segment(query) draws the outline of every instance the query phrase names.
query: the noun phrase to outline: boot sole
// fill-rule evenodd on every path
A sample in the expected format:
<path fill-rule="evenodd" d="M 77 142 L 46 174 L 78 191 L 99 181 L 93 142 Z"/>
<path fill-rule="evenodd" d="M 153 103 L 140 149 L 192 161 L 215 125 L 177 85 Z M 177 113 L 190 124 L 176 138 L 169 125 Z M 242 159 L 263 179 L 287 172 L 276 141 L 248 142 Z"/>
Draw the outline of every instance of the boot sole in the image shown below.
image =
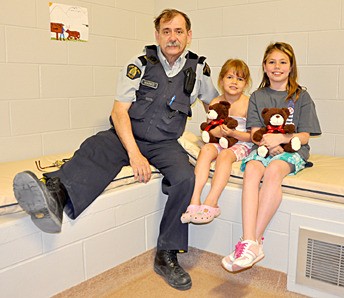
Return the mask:
<path fill-rule="evenodd" d="M 30 215 L 33 222 L 38 228 L 45 232 L 50 233 L 59 233 L 61 230 L 62 220 L 59 219 L 54 213 L 49 210 L 48 198 L 50 195 L 42 186 L 42 182 L 39 181 L 33 173 L 29 171 L 25 171 L 17 174 L 14 179 L 13 185 L 14 193 L 20 207 Z"/>
<path fill-rule="evenodd" d="M 169 282 L 165 275 L 164 274 L 158 267 L 154 266 L 154 271 L 158 274 L 163 277 L 163 278 L 166 282 L 168 284 L 172 287 L 179 290 L 189 290 L 191 288 L 192 284 L 191 280 L 190 283 L 183 285 L 176 285 L 169 283 Z"/>

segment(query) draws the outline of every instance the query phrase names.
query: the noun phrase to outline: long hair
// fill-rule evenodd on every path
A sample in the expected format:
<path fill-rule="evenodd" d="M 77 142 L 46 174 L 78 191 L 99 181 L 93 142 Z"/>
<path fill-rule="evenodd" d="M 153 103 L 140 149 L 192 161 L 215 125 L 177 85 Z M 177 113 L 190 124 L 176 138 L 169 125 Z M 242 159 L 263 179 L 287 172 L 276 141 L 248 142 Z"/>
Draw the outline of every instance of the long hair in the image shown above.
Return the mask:
<path fill-rule="evenodd" d="M 232 70 L 235 75 L 244 79 L 245 79 L 246 83 L 245 90 L 249 90 L 251 86 L 252 82 L 249 68 L 246 63 L 242 60 L 238 59 L 228 59 L 223 65 L 219 74 L 218 79 L 218 86 L 221 90 L 223 92 L 221 85 L 221 82 L 228 72 L 228 71 Z"/>
<path fill-rule="evenodd" d="M 163 22 L 168 22 L 172 20 L 175 16 L 179 14 L 180 15 L 185 19 L 185 22 L 187 31 L 191 30 L 191 22 L 188 16 L 184 13 L 178 10 L 174 9 L 166 9 L 162 11 L 159 16 L 154 19 L 155 30 L 159 32 L 160 28 L 160 22 L 163 18 Z"/>
<path fill-rule="evenodd" d="M 262 65 L 263 71 L 264 73 L 262 81 L 258 88 L 261 88 L 270 86 L 270 81 L 267 75 L 264 71 L 264 65 L 266 64 L 268 57 L 273 51 L 278 50 L 282 52 L 288 56 L 290 63 L 291 70 L 290 71 L 287 84 L 287 90 L 288 94 L 286 100 L 290 99 L 295 95 L 295 101 L 297 101 L 301 92 L 304 88 L 299 85 L 297 81 L 298 79 L 298 75 L 295 55 L 292 46 L 286 43 L 282 42 L 276 42 L 270 44 L 267 48 L 264 54 Z"/>

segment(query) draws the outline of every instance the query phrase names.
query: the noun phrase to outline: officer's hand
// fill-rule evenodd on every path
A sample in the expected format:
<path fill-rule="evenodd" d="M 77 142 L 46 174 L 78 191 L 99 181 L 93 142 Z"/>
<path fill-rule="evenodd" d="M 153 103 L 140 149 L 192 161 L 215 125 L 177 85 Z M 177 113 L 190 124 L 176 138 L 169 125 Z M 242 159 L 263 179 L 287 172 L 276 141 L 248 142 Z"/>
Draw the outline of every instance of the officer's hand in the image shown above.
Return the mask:
<path fill-rule="evenodd" d="M 148 160 L 142 155 L 136 155 L 130 158 L 130 164 L 133 170 L 135 180 L 139 182 L 143 182 L 146 183 L 150 180 L 151 176 L 151 169 Z"/>

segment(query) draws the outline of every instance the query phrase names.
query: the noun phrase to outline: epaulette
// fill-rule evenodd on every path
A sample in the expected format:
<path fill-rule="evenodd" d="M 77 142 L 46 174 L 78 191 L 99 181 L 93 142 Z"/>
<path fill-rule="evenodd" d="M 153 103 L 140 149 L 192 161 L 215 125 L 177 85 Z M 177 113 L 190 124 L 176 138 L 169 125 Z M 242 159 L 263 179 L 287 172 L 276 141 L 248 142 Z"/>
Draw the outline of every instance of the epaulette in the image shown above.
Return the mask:
<path fill-rule="evenodd" d="M 188 58 L 191 59 L 197 59 L 198 57 L 198 55 L 190 51 L 188 53 Z"/>
<path fill-rule="evenodd" d="M 202 56 L 200 58 L 199 56 L 198 62 L 199 64 L 203 64 L 206 59 L 206 57 Z"/>
<path fill-rule="evenodd" d="M 147 64 L 147 59 L 145 55 L 141 55 L 143 56 L 139 56 L 138 59 L 141 61 L 142 65 L 142 66 L 146 66 Z"/>

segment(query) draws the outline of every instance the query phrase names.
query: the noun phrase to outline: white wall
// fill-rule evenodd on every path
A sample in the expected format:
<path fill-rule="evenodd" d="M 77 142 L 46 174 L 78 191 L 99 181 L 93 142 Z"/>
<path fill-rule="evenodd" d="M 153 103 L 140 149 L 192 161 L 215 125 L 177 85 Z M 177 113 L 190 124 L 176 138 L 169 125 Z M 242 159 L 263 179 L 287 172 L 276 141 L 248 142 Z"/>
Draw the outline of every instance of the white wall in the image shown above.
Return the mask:
<path fill-rule="evenodd" d="M 43 154 L 50 154 L 75 150 L 86 137 L 109 127 L 108 121 L 114 98 L 117 73 L 127 60 L 141 51 L 145 44 L 154 42 L 153 20 L 155 4 L 153 0 L 138 1 L 108 0 L 92 0 L 80 1 L 58 0 L 57 3 L 82 6 L 88 9 L 90 35 L 88 42 L 63 42 L 50 40 L 50 24 L 48 0 L 2 0 L 0 14 L 0 162 L 37 157 Z"/>
<path fill-rule="evenodd" d="M 315 101 L 323 132 L 323 136 L 311 140 L 312 152 L 340 156 L 344 156 L 344 135 L 340 123 L 344 109 L 344 0 L 272 0 L 268 1 L 250 0 L 177 0 L 173 1 L 159 0 L 84 0 L 77 1 L 61 0 L 57 3 L 88 7 L 90 35 L 88 43 L 73 43 L 50 41 L 50 31 L 48 0 L 1 0 L 0 16 L 0 161 L 18 160 L 42 155 L 75 150 L 84 139 L 97 131 L 107 128 L 115 91 L 117 73 L 129 58 L 141 51 L 144 45 L 154 41 L 153 19 L 162 9 L 173 6 L 186 12 L 191 18 L 194 38 L 190 49 L 205 56 L 212 69 L 214 83 L 223 61 L 231 57 L 243 58 L 250 67 L 254 81 L 251 92 L 257 87 L 261 78 L 260 63 L 267 44 L 272 41 L 286 41 L 294 47 L 298 63 L 301 84 L 306 86 Z M 187 128 L 197 133 L 199 124 L 205 118 L 200 103 L 194 106 L 194 116 Z"/>

